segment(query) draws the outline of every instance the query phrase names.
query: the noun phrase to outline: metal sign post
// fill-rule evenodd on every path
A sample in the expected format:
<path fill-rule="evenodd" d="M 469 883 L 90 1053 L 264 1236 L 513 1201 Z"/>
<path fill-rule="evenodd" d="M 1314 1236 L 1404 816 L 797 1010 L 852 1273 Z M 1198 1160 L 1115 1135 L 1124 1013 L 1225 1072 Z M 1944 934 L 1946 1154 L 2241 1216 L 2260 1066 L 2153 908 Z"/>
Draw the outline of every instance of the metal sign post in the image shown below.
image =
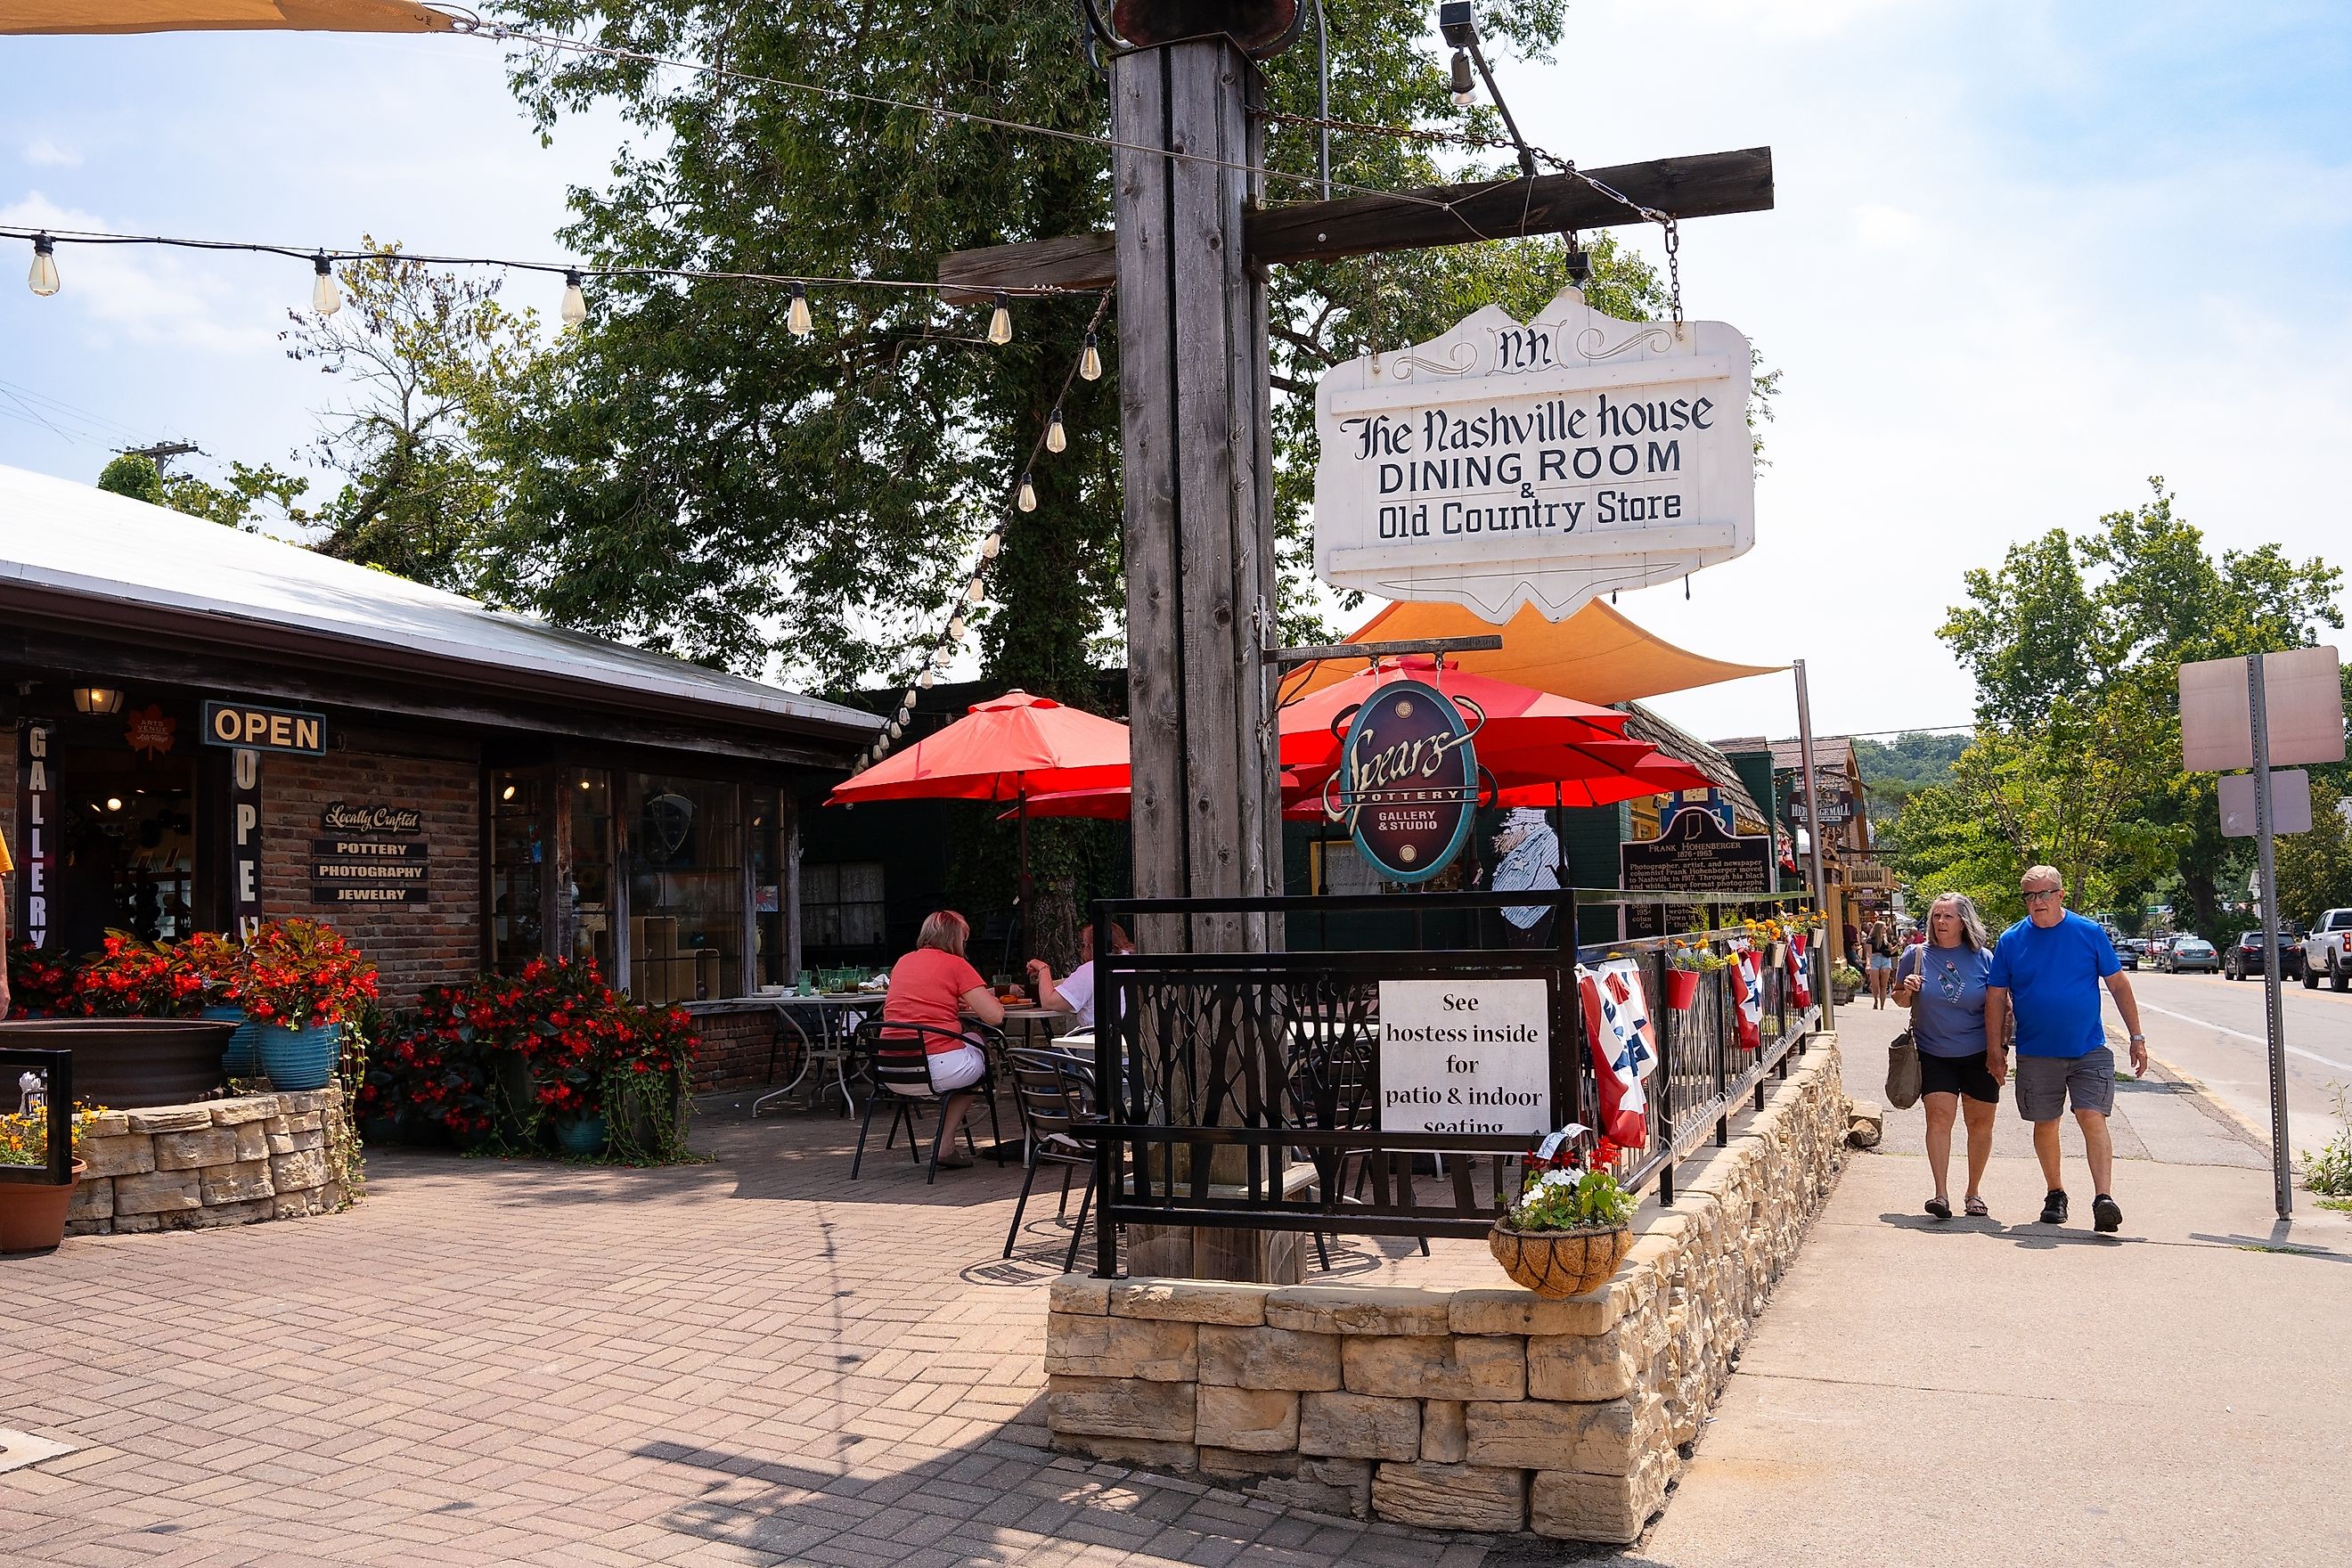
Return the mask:
<path fill-rule="evenodd" d="M 1810 843 L 1811 883 L 1815 908 L 1822 914 L 1824 941 L 1832 960 L 1824 968 L 1819 1000 L 1822 1030 L 1834 1029 L 1834 984 L 1830 971 L 1843 955 L 1836 920 L 1827 902 L 1823 854 L 1823 830 L 1820 816 L 1806 663 L 1802 658 L 1793 661 L 1806 813 Z"/>
<path fill-rule="evenodd" d="M 2271 784 L 2268 710 L 2264 681 L 2264 658 L 2258 654 L 2246 658 L 2265 968 L 2265 1023 L 2271 1095 L 2273 1158 L 2275 1211 L 2280 1219 L 2288 1219 L 2292 1207 L 2284 1049 L 2278 943 L 2279 920 L 2274 856 L 2274 826 Z"/>

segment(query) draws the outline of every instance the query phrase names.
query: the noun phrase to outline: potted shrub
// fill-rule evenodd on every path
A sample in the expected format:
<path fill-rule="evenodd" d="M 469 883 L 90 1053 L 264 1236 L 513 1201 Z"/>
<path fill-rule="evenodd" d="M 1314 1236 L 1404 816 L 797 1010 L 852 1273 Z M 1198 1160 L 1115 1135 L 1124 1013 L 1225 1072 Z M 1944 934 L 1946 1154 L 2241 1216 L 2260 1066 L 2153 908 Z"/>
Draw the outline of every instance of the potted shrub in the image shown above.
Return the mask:
<path fill-rule="evenodd" d="M 1862 988 L 1864 982 L 1861 972 L 1850 963 L 1842 960 L 1832 970 L 1832 991 L 1835 1004 L 1842 1006 L 1852 1003 Z"/>
<path fill-rule="evenodd" d="M 1489 1238 L 1490 1249 L 1511 1279 L 1541 1296 L 1556 1299 L 1582 1294 L 1598 1288 L 1612 1277 L 1631 1246 L 1630 1222 L 1635 1200 L 1601 1160 L 1591 1169 L 1557 1168 L 1546 1170 L 1527 1184 L 1517 1204 L 1494 1223 Z"/>
<path fill-rule="evenodd" d="M 82 1160 L 74 1159 L 71 1178 L 64 1184 L 0 1180 L 0 1254 L 49 1250 L 61 1243 L 75 1185 L 86 1167 Z M 47 1162 L 48 1111 L 37 1096 L 28 1096 L 18 1108 L 0 1117 L 0 1166 L 41 1167 Z M 73 1113 L 73 1131 L 78 1146 L 80 1136 L 99 1110 L 85 1108 Z"/>
<path fill-rule="evenodd" d="M 244 956 L 239 944 L 220 933 L 198 932 L 164 950 L 177 971 L 190 979 L 201 998 L 200 1017 L 236 1025 L 224 1052 L 223 1069 L 231 1078 L 248 1078 L 259 1072 L 257 1053 L 260 1027 L 234 998 L 235 981 Z"/>
<path fill-rule="evenodd" d="M 314 921 L 298 919 L 263 924 L 247 944 L 228 991 L 261 1031 L 256 1044 L 258 1064 L 275 1089 L 320 1090 L 332 1081 L 341 1057 L 342 1026 L 376 991 L 375 966 L 332 929 Z"/>

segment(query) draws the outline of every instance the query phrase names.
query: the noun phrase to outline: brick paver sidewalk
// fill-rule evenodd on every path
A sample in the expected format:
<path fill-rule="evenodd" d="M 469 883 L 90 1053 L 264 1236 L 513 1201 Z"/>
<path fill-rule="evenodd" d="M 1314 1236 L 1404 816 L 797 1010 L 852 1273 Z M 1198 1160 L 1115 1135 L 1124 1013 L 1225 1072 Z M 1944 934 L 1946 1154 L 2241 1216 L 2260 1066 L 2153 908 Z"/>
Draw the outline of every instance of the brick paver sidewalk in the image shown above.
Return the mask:
<path fill-rule="evenodd" d="M 76 1452 L 0 1476 L 0 1564 L 830 1563 L 834 1564 L 1358 1563 L 1456 1568 L 1487 1559 L 1487 1545 L 1383 1526 L 1283 1515 L 1228 1492 L 1048 1454 L 1042 1423 L 1044 1288 L 1067 1245 L 1045 1174 L 1013 1261 L 999 1258 L 1019 1174 L 982 1164 L 927 1187 L 900 1148 L 846 1181 L 853 1122 L 799 1114 L 750 1122 L 723 1111 L 700 1124 L 713 1163 L 651 1172 L 394 1152 L 372 1156 L 370 1200 L 345 1215 L 220 1231 L 72 1240 L 50 1257 L 0 1261 L 0 1425 L 77 1444 Z M 1334 1250 L 1340 1278 L 1388 1273 L 1383 1254 L 1360 1242 Z"/>

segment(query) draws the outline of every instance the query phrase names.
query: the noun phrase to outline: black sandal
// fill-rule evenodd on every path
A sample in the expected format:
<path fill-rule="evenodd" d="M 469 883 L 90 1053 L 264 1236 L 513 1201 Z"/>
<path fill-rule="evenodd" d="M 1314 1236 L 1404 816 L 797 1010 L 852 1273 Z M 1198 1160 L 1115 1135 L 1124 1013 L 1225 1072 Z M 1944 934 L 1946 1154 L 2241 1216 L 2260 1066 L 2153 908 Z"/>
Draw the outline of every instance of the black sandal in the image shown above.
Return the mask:
<path fill-rule="evenodd" d="M 1925 1205 L 1927 1213 L 1939 1220 L 1948 1220 L 1952 1217 L 1952 1211 L 1947 1199 L 1940 1197 L 1930 1197 Z"/>

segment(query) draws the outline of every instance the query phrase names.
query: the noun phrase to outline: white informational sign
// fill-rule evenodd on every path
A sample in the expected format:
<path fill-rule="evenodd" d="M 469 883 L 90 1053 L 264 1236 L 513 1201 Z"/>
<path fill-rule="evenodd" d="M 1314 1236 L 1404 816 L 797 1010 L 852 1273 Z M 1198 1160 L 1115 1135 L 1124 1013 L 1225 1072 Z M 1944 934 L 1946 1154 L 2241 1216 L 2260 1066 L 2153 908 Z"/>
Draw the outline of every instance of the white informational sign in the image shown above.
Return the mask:
<path fill-rule="evenodd" d="M 2269 763 L 2274 767 L 2336 763 L 2346 759 L 2345 715 L 2337 649 L 2326 646 L 2263 655 Z M 2178 669 L 2184 768 L 2190 772 L 2226 772 L 2253 767 L 2248 659 L 2235 658 L 2183 664 Z"/>
<path fill-rule="evenodd" d="M 1435 981 L 1385 981 L 1381 984 L 1381 1128 L 1391 1131 L 1540 1134 L 1550 1131 L 1550 1026 L 1548 985 L 1541 979 L 1461 979 Z"/>
<path fill-rule="evenodd" d="M 1570 288 L 1526 324 L 1489 305 L 1433 342 L 1370 354 L 1331 368 L 1318 384 L 1315 518 L 1318 574 L 1331 584 L 1394 599 L 1456 602 L 1498 625 L 1527 602 L 1558 621 L 1599 594 L 1669 582 L 1747 552 L 1754 541 L 1754 457 L 1746 413 L 1752 373 L 1748 340 L 1723 322 L 1629 322 L 1596 312 Z"/>
<path fill-rule="evenodd" d="M 2270 775 L 2273 834 L 2282 836 L 2310 831 L 2312 821 L 2308 773 L 2300 769 L 2273 771 Z M 2231 837 L 2252 837 L 2258 831 L 2257 803 L 2254 776 L 2250 773 L 2230 773 L 2217 780 L 2222 835 Z"/>

